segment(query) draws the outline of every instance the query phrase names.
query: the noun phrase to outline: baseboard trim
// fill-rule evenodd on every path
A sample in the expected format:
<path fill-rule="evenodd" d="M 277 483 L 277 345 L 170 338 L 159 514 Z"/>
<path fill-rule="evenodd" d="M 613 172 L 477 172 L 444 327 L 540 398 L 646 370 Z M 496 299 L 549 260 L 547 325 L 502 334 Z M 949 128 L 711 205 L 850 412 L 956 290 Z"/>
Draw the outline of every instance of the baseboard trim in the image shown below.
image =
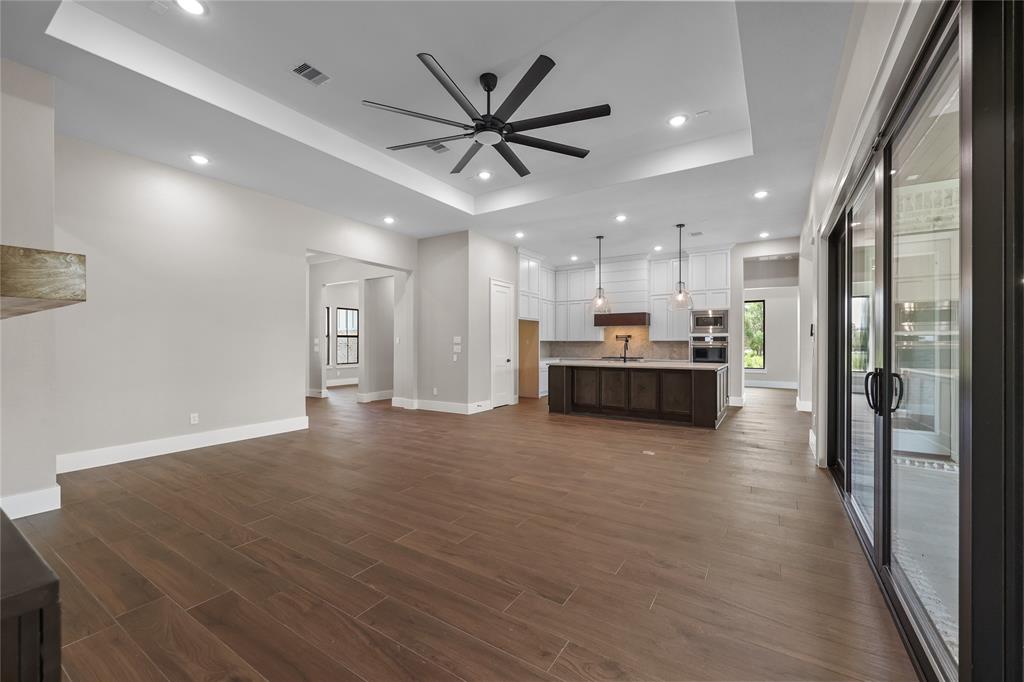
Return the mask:
<path fill-rule="evenodd" d="M 798 397 L 796 400 L 796 407 L 797 411 L 802 412 L 808 412 L 808 413 L 812 411 L 812 402 L 808 400 L 809 401 L 801 401 Z"/>
<path fill-rule="evenodd" d="M 307 389 L 307 397 L 314 398 L 328 398 L 326 390 L 322 389 Z"/>
<path fill-rule="evenodd" d="M 482 401 L 471 403 L 462 403 L 426 400 L 417 400 L 405 398 L 392 398 L 392 406 L 407 409 L 442 412 L 446 413 L 468 415 L 474 414 L 492 409 L 490 401 Z"/>
<path fill-rule="evenodd" d="M 745 403 L 745 398 L 741 395 L 739 396 L 729 396 L 729 405 L 736 407 L 743 407 Z"/>
<path fill-rule="evenodd" d="M 748 387 L 763 388 L 797 389 L 799 383 L 792 381 L 762 380 L 744 378 L 744 385 Z"/>
<path fill-rule="evenodd" d="M 367 393 L 357 393 L 356 398 L 358 403 L 364 403 L 388 399 L 392 399 L 393 395 L 393 390 L 385 390 Z"/>
<path fill-rule="evenodd" d="M 348 385 L 358 385 L 358 377 L 351 377 L 349 378 L 342 378 L 328 379 L 326 383 L 327 387 L 343 386 Z"/>
<path fill-rule="evenodd" d="M 57 509 L 61 507 L 61 492 L 59 484 L 52 487 L 0 497 L 0 506 L 10 519 L 15 519 Z"/>
<path fill-rule="evenodd" d="M 308 416 L 302 416 L 175 436 L 62 454 L 56 457 L 57 474 L 140 459 L 216 445 L 300 430 L 308 429 Z"/>

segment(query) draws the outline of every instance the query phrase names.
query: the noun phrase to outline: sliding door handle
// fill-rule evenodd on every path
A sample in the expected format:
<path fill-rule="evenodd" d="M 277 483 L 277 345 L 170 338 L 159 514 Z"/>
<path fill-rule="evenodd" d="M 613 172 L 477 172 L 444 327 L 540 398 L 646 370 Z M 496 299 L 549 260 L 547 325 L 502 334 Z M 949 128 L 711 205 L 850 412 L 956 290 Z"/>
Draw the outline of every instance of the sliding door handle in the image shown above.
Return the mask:
<path fill-rule="evenodd" d="M 890 378 L 895 379 L 896 385 L 893 391 L 896 398 L 896 402 L 894 406 L 892 406 L 890 412 L 894 412 L 897 411 L 902 403 L 905 393 L 905 388 L 904 381 L 901 374 L 891 374 Z"/>
<path fill-rule="evenodd" d="M 866 401 L 872 411 L 877 413 L 877 405 L 874 399 L 874 390 L 876 383 L 874 380 L 877 375 L 876 371 L 872 371 L 865 374 L 864 381 L 864 392 Z"/>

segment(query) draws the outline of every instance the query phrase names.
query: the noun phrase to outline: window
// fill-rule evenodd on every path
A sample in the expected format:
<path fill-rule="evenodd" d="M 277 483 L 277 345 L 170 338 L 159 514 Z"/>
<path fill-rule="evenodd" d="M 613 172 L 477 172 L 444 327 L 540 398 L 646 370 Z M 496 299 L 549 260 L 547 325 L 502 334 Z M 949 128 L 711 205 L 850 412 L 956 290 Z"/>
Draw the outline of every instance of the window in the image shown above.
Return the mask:
<path fill-rule="evenodd" d="M 325 342 L 324 349 L 325 365 L 330 366 L 331 362 L 330 351 L 330 307 L 326 305 L 325 310 L 325 326 L 324 324 Z"/>
<path fill-rule="evenodd" d="M 760 299 L 755 301 L 745 301 L 744 306 L 744 338 L 743 365 L 744 369 L 765 369 L 765 301 Z"/>
<path fill-rule="evenodd" d="M 336 308 L 336 351 L 335 364 L 340 365 L 346 365 L 357 364 L 359 360 L 358 338 L 359 328 L 359 309 L 343 308 Z"/>

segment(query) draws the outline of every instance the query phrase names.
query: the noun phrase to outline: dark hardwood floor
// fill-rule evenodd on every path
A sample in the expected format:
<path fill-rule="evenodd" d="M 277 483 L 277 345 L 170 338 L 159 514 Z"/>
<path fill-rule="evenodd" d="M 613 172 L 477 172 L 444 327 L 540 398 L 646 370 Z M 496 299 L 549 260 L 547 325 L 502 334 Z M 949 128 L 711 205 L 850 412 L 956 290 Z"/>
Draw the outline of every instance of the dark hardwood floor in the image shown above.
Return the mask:
<path fill-rule="evenodd" d="M 310 430 L 60 475 L 64 508 L 16 522 L 62 579 L 64 672 L 72 680 L 590 680 L 913 680 L 914 672 L 828 475 L 814 466 L 807 444 L 809 417 L 795 412 L 793 391 L 751 389 L 747 407 L 730 413 L 720 430 L 548 414 L 544 401 L 533 400 L 470 417 L 391 408 L 387 403 L 355 404 L 353 389 L 333 389 L 328 400 L 309 400 Z"/>

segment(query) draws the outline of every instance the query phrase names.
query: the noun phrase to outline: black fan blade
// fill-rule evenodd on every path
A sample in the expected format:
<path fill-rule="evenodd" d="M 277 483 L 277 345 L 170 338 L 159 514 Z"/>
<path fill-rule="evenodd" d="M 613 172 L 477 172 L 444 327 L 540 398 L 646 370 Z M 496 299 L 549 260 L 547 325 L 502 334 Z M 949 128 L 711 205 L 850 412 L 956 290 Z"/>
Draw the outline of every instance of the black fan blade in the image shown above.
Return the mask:
<path fill-rule="evenodd" d="M 472 130 L 473 126 L 468 124 L 462 123 L 452 120 L 400 108 L 363 99 L 362 103 L 368 107 L 405 115 L 433 122 L 444 124 L 461 128 L 465 130 Z"/>
<path fill-rule="evenodd" d="M 509 123 L 509 126 L 513 132 L 518 132 L 586 120 L 610 115 L 611 111 L 610 106 L 606 104 L 537 117 Z"/>
<path fill-rule="evenodd" d="M 456 174 L 461 172 L 482 146 L 482 144 L 474 141 L 466 152 L 453 169 L 451 170 L 451 174 Z"/>
<path fill-rule="evenodd" d="M 545 55 L 540 55 L 509 94 L 494 114 L 494 117 L 506 123 L 514 113 L 539 84 L 555 65 L 554 61 Z"/>
<path fill-rule="evenodd" d="M 521 177 L 527 176 L 530 172 L 506 142 L 502 141 L 494 145 L 494 148 L 517 173 Z"/>
<path fill-rule="evenodd" d="M 467 134 L 456 135 L 420 141 L 393 146 L 386 148 L 389 150 L 400 150 L 435 144 L 468 138 L 473 136 L 473 133 L 465 133 Z"/>
<path fill-rule="evenodd" d="M 516 133 L 510 133 L 505 136 L 505 140 L 510 143 L 515 143 L 548 151 L 573 156 L 579 158 L 584 158 L 589 154 L 589 150 L 520 134 Z"/>
<path fill-rule="evenodd" d="M 465 95 L 432 55 L 425 53 L 419 53 L 417 56 L 426 67 L 456 101 L 472 120 L 476 121 L 481 119 L 481 115 Z"/>

